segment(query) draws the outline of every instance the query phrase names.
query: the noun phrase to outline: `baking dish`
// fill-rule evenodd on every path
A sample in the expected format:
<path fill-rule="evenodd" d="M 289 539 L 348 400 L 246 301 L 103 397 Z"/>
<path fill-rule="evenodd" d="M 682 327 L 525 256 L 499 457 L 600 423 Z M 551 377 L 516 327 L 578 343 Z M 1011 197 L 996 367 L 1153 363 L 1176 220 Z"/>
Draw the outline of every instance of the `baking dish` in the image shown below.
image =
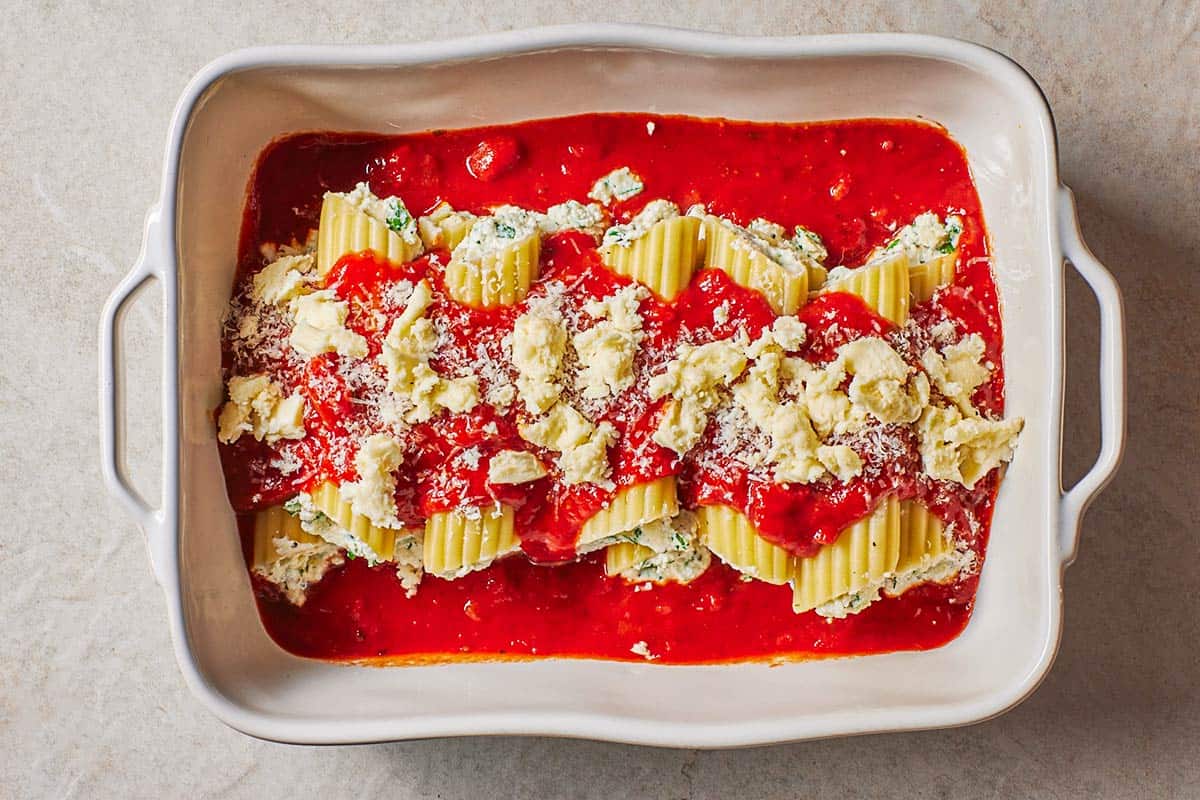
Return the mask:
<path fill-rule="evenodd" d="M 1117 468 L 1124 431 L 1122 311 L 1117 286 L 1080 239 L 1071 194 L 1058 180 L 1053 123 L 1038 86 L 1014 63 L 988 49 L 952 40 L 904 34 L 749 39 L 641 26 L 584 24 L 446 41 L 382 47 L 279 47 L 239 51 L 206 66 L 185 90 L 171 122 L 160 201 L 147 215 L 142 253 L 104 309 L 101 334 L 102 443 L 106 481 L 146 531 L 153 569 L 165 592 L 177 656 L 189 686 L 224 722 L 251 735 L 288 742 L 344 743 L 469 734 L 545 734 L 681 747 L 739 746 L 835 735 L 940 727 L 982 720 L 1016 704 L 1042 680 L 1057 650 L 1062 613 L 1061 572 L 1074 556 L 1081 514 Z M 923 117 L 944 124 L 967 151 L 991 233 L 995 271 L 1004 307 L 1008 413 L 1027 418 L 1022 442 L 1001 491 L 973 619 L 962 636 L 938 650 L 795 663 L 668 666 L 575 660 L 381 668 L 329 664 L 290 656 L 269 640 L 258 619 L 219 465 L 211 414 L 222 398 L 218 326 L 231 286 L 244 187 L 257 152 L 276 135 L 310 129 L 405 131 L 499 123 L 589 111 L 639 111 L 786 121 L 863 117 Z M 118 320 L 132 293 L 151 277 L 162 282 L 164 302 L 163 497 L 157 509 L 142 500 L 122 468 Z M 1102 448 L 1096 463 L 1079 484 L 1064 492 L 1060 474 L 1063 365 L 1063 256 L 1093 288 L 1100 306 Z"/>

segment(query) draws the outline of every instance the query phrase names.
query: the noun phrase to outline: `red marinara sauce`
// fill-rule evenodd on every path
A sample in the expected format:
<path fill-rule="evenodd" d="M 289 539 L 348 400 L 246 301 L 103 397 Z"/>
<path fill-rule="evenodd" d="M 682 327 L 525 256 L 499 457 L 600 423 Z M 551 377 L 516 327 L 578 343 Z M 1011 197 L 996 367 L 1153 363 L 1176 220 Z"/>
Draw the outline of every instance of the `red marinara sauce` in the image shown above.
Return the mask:
<path fill-rule="evenodd" d="M 978 407 L 1003 412 L 1000 318 L 979 202 L 962 149 L 938 126 L 914 121 L 860 120 L 805 124 L 770 124 L 631 114 L 593 114 L 496 127 L 395 136 L 323 133 L 300 134 L 275 141 L 261 154 L 249 188 L 240 245 L 235 304 L 262 263 L 261 244 L 299 242 L 317 225 L 323 195 L 367 180 L 377 196 L 399 195 L 413 214 L 424 214 L 442 201 L 480 215 L 503 203 L 537 210 L 586 195 L 597 178 L 626 165 L 644 179 L 646 192 L 609 209 L 624 221 L 650 199 L 665 198 L 685 208 L 697 202 L 743 225 L 758 216 L 819 233 L 829 252 L 828 266 L 861 264 L 869 251 L 925 210 L 963 218 L 955 284 L 911 311 L 921 331 L 947 319 L 962 333 L 980 333 L 996 370 L 973 398 Z M 802 658 L 938 647 L 957 636 L 970 618 L 978 577 L 914 588 L 841 621 L 791 612 L 791 588 L 747 580 L 715 558 L 707 572 L 690 584 L 636 585 L 604 576 L 602 554 L 570 562 L 579 526 L 614 493 L 591 484 L 566 486 L 547 478 L 522 486 L 495 487 L 459 458 L 467 448 L 484 456 L 519 444 L 517 417 L 482 404 L 466 414 L 443 414 L 413 427 L 396 497 L 402 520 L 414 523 L 439 510 L 502 501 L 517 507 L 517 528 L 526 557 L 510 557 L 452 582 L 426 575 L 410 599 L 387 564 L 369 568 L 360 558 L 330 571 L 296 608 L 256 579 L 259 610 L 268 633 L 286 650 L 309 657 L 391 663 L 472 658 L 583 657 L 640 660 L 629 648 L 643 642 L 659 664 Z M 748 512 L 763 536 L 802 556 L 835 539 L 841 529 L 866 515 L 885 493 L 918 499 L 964 532 L 982 562 L 998 476 L 990 475 L 971 490 L 922 477 L 913 440 L 892 436 L 889 463 L 870 480 L 782 486 L 710 458 L 680 459 L 650 439 L 662 405 L 637 387 L 615 398 L 603 415 L 621 434 L 609 457 L 617 487 L 677 474 L 684 504 L 725 503 Z M 356 396 L 372 375 L 346 380 L 333 354 L 300 361 L 267 325 L 266 344 L 250 354 L 225 346 L 225 368 L 266 368 L 305 396 L 305 438 L 270 447 L 246 437 L 220 451 L 248 557 L 255 510 L 278 503 L 325 480 L 353 480 L 353 435 L 364 414 Z M 350 305 L 347 326 L 365 337 L 373 359 L 397 310 L 387 289 L 401 280 L 429 279 L 436 299 L 427 313 L 444 333 L 432 366 L 449 374 L 487 357 L 497 360 L 519 310 L 469 310 L 442 293 L 446 252 L 435 252 L 400 267 L 365 253 L 342 258 L 325 284 Z M 641 302 L 644 338 L 639 359 L 665 363 L 682 337 L 694 342 L 732 337 L 739 326 L 753 337 L 776 317 L 762 298 L 715 271 L 702 271 L 672 304 L 653 298 Z M 801 355 L 817 364 L 828 360 L 838 346 L 862 335 L 884 336 L 904 354 L 901 333 L 850 295 L 819 296 L 799 312 L 810 333 Z M 547 237 L 535 297 L 551 279 L 568 285 L 562 303 L 579 306 L 629 283 L 601 267 L 593 240 L 577 232 Z M 480 395 L 505 376 L 480 374 Z M 717 303 L 729 309 L 727 322 L 713 321 Z"/>

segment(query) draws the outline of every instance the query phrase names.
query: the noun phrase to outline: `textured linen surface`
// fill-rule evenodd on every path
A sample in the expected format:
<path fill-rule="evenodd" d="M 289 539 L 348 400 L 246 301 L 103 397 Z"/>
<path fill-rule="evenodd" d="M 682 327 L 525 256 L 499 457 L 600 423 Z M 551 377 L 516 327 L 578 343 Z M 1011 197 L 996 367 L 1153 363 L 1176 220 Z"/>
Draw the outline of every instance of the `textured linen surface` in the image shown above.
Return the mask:
<path fill-rule="evenodd" d="M 0 265 L 0 342 L 0 508 L 7 523 L 0 534 L 0 798 L 336 797 L 439 798 L 522 797 L 618 798 L 837 797 L 938 797 L 1194 797 L 1200 782 L 1199 614 L 1200 548 L 1196 520 L 1199 430 L 1196 305 L 1200 300 L 1200 4 L 1181 0 L 1147 3 L 760 2 L 675 4 L 552 2 L 317 2 L 97 3 L 8 0 L 0 33 Z M 1129 319 L 1130 442 L 1123 469 L 1086 516 L 1079 560 L 1067 574 L 1064 638 L 1057 665 L 1032 699 L 997 720 L 966 729 L 839 740 L 728 752 L 676 751 L 536 738 L 498 738 L 306 749 L 257 741 L 225 728 L 190 696 L 175 665 L 160 592 L 152 579 L 141 534 L 101 486 L 98 467 L 97 326 L 102 301 L 137 255 L 144 212 L 156 200 L 169 115 L 186 81 L 207 61 L 239 46 L 288 43 L 383 43 L 555 23 L 602 20 L 651 22 L 747 34 L 913 31 L 961 37 L 997 48 L 1023 63 L 1045 90 L 1056 114 L 1064 179 L 1077 191 L 1085 237 L 1123 286 Z M 125 325 L 131 464 L 149 496 L 158 489 L 160 296 L 154 287 L 138 300 Z M 1096 451 L 1096 308 L 1084 284 L 1068 278 L 1069 347 L 1065 466 L 1068 477 L 1081 475 Z"/>

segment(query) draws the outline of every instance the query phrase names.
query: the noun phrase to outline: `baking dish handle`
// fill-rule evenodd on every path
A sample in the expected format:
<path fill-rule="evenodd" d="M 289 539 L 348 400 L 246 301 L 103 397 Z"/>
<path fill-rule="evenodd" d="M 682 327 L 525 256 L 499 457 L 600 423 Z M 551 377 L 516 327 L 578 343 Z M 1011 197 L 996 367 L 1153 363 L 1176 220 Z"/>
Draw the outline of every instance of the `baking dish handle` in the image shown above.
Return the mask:
<path fill-rule="evenodd" d="M 1100 382 L 1101 449 L 1095 463 L 1075 485 L 1062 493 L 1060 517 L 1060 556 L 1064 565 L 1073 561 L 1076 555 L 1081 518 L 1090 502 L 1111 480 L 1120 462 L 1124 446 L 1126 417 L 1124 315 L 1120 291 L 1112 275 L 1095 257 L 1084 242 L 1079 228 L 1073 192 L 1065 185 L 1059 189 L 1058 221 L 1064 256 L 1087 283 L 1095 295 L 1100 310 Z"/>
<path fill-rule="evenodd" d="M 162 508 L 150 505 L 132 483 L 125 462 L 125 430 L 123 408 L 124 389 L 121 374 L 121 349 L 118 341 L 120 323 L 132 298 L 151 278 L 162 280 L 162 265 L 167 263 L 158 250 L 162 247 L 160 232 L 161 212 L 156 205 L 147 213 L 141 250 L 134 266 L 123 278 L 109 297 L 102 312 L 100 338 L 100 406 L 102 473 L 110 491 L 129 511 L 146 534 L 151 551 L 151 559 L 157 574 L 159 562 L 154 553 L 154 543 L 160 540 L 165 520 Z"/>

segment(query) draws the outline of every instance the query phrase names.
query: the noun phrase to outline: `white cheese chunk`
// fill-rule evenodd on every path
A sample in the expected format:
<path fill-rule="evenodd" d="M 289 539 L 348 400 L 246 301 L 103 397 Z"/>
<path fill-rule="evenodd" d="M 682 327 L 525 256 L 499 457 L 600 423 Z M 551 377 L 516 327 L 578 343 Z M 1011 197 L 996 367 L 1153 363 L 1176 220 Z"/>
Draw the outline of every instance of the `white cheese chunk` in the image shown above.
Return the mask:
<path fill-rule="evenodd" d="M 817 457 L 821 464 L 839 480 L 845 482 L 861 474 L 863 466 L 862 459 L 854 449 L 846 445 L 821 445 L 817 450 Z"/>
<path fill-rule="evenodd" d="M 422 280 L 413 287 L 403 312 L 393 322 L 385 338 L 379 358 L 387 372 L 389 389 L 403 408 L 403 421 L 410 423 L 424 422 L 445 408 L 453 412 L 467 412 L 478 403 L 478 378 L 473 375 L 451 379 L 443 378 L 428 363 L 437 345 L 437 332 L 432 322 L 423 316 L 433 301 L 428 281 Z M 388 417 L 397 416 L 393 410 Z"/>
<path fill-rule="evenodd" d="M 652 378 L 648 387 L 651 398 L 658 399 L 669 394 L 675 399 L 667 405 L 653 437 L 656 442 L 682 455 L 698 442 L 707 425 L 707 415 L 720 404 L 722 396 L 719 389 L 728 385 L 739 377 L 746 368 L 744 348 L 729 340 L 720 340 L 699 346 L 681 345 L 677 350 L 677 358 L 667 365 L 665 372 Z"/>
<path fill-rule="evenodd" d="M 642 324 L 640 313 L 640 303 L 651 296 L 649 291 L 639 284 L 630 284 L 609 295 L 599 299 L 588 301 L 584 306 L 584 312 L 595 319 L 608 320 L 620 329 L 630 331 L 640 331 Z"/>
<path fill-rule="evenodd" d="M 747 371 L 745 378 L 733 387 L 734 401 L 744 409 L 748 418 L 771 440 L 766 459 L 774 466 L 774 477 L 777 482 L 809 483 L 823 476 L 827 470 L 818 455 L 820 441 L 815 432 L 804 404 L 798 402 L 780 403 L 778 397 L 783 351 L 776 345 L 762 352 Z"/>
<path fill-rule="evenodd" d="M 270 305 L 280 305 L 286 303 L 305 291 L 315 266 L 315 257 L 311 254 L 281 256 L 253 276 L 251 293 L 254 301 Z"/>
<path fill-rule="evenodd" d="M 584 397 L 596 399 L 618 394 L 634 383 L 633 364 L 637 349 L 637 339 L 629 331 L 622 331 L 607 323 L 602 323 L 575 335 L 573 345 L 583 366 L 578 375 L 578 385 Z"/>
<path fill-rule="evenodd" d="M 628 223 L 615 225 L 605 231 L 602 241 L 602 249 L 607 249 L 615 246 L 628 247 L 635 241 L 643 236 L 658 223 L 679 216 L 679 207 L 666 199 L 657 199 L 650 202 L 636 215 Z"/>
<path fill-rule="evenodd" d="M 348 316 L 348 303 L 338 300 L 333 290 L 321 290 L 293 297 L 288 308 L 294 320 L 294 326 L 289 338 L 292 347 L 305 355 L 313 356 L 328 352 L 336 352 L 340 355 L 360 359 L 367 355 L 367 342 L 365 337 L 346 328 L 345 323 Z"/>
<path fill-rule="evenodd" d="M 719 340 L 697 346 L 682 344 L 677 348 L 677 356 L 667 366 L 664 372 L 651 378 L 648 389 L 651 397 L 657 399 L 669 394 L 676 397 L 687 396 L 715 396 L 715 389 L 733 382 L 744 372 L 747 362 L 743 346 L 733 340 Z"/>
<path fill-rule="evenodd" d="M 976 417 L 977 413 L 971 403 L 971 396 L 977 388 L 989 379 L 990 371 L 983 363 L 986 348 L 983 339 L 977 334 L 970 334 L 959 342 L 945 347 L 940 354 L 932 348 L 926 350 L 922 356 L 921 363 L 938 391 L 957 406 L 966 415 Z"/>
<path fill-rule="evenodd" d="M 698 346 L 679 345 L 675 359 L 668 364 L 664 372 L 651 378 L 648 387 L 650 397 L 657 400 L 670 394 L 674 399 L 666 408 L 653 436 L 655 442 L 680 454 L 685 453 L 698 442 L 707 424 L 707 415 L 720 404 L 722 397 L 720 389 L 727 386 L 739 377 L 746 368 L 745 346 L 743 342 L 719 340 Z"/>
<path fill-rule="evenodd" d="M 533 444 L 559 453 L 558 464 L 565 484 L 592 483 L 611 488 L 612 484 L 609 478 L 611 471 L 607 455 L 608 448 L 616 439 L 617 431 L 608 421 L 595 425 L 574 408 L 563 402 L 557 402 L 546 416 L 533 423 L 521 425 L 519 430 L 522 437 Z"/>
<path fill-rule="evenodd" d="M 881 338 L 864 337 L 841 346 L 837 351 L 838 358 L 853 377 L 848 390 L 849 401 L 880 421 L 886 423 L 910 423 L 916 420 L 929 401 L 929 380 L 923 372 L 913 372 L 896 351 Z"/>
<path fill-rule="evenodd" d="M 655 660 L 659 657 L 651 652 L 648 645 L 645 641 L 639 641 L 634 643 L 630 648 L 630 652 L 643 658 L 649 661 Z"/>
<path fill-rule="evenodd" d="M 617 394 L 634 384 L 633 364 L 642 338 L 642 321 L 638 311 L 640 301 L 649 296 L 649 292 L 640 285 L 632 284 L 603 299 L 586 303 L 585 312 L 601 319 L 596 325 L 575 335 L 573 344 L 582 365 L 578 378 L 579 387 L 585 397 L 596 399 Z"/>
<path fill-rule="evenodd" d="M 917 426 L 920 437 L 920 450 L 924 471 L 934 479 L 957 482 L 970 489 L 993 469 L 1012 458 L 1017 438 L 1025 422 L 1020 418 L 994 420 L 978 417 L 964 417 L 959 408 L 930 406 L 922 414 Z"/>
<path fill-rule="evenodd" d="M 358 475 L 358 481 L 341 484 L 340 491 L 342 498 L 350 503 L 354 513 L 367 517 L 373 524 L 383 528 L 398 529 L 404 526 L 398 518 L 398 512 L 395 500 L 396 480 L 394 472 L 403 462 L 403 448 L 391 435 L 381 433 L 369 436 L 360 442 L 354 462 Z"/>
<path fill-rule="evenodd" d="M 785 352 L 798 350 L 803 344 L 806 338 L 807 331 L 805 324 L 794 317 L 787 316 L 777 318 L 770 327 L 764 328 L 757 339 L 750 343 L 746 350 L 747 357 L 752 359 L 757 358 L 763 353 L 773 348 Z"/>
<path fill-rule="evenodd" d="M 626 166 L 612 171 L 598 180 L 588 193 L 588 197 L 605 205 L 630 199 L 641 193 L 644 189 L 644 183 L 642 179 Z M 648 132 L 653 132 L 652 123 L 648 123 Z"/>
<path fill-rule="evenodd" d="M 514 450 L 504 450 L 497 453 L 490 459 L 488 467 L 488 479 L 491 484 L 517 484 L 529 482 L 539 479 L 547 474 L 545 467 L 532 453 Z"/>
<path fill-rule="evenodd" d="M 305 435 L 303 422 L 304 400 L 300 395 L 294 394 L 285 398 L 279 386 L 263 373 L 247 376 L 233 376 L 228 383 L 229 401 L 224 404 L 218 418 L 218 439 L 225 443 L 233 443 L 244 433 L 251 433 L 256 440 L 274 443 L 281 439 L 300 439 Z"/>
<path fill-rule="evenodd" d="M 555 403 L 562 389 L 555 380 L 566 350 L 567 332 L 561 321 L 549 315 L 530 310 L 516 320 L 510 343 L 512 361 L 518 372 L 516 384 L 518 395 L 529 413 L 543 413 Z"/>
<path fill-rule="evenodd" d="M 862 460 L 852 448 L 844 445 L 822 445 L 820 436 L 851 422 L 851 401 L 837 388 L 844 376 L 840 368 L 831 381 L 826 374 L 798 358 L 785 357 L 785 351 L 797 349 L 804 341 L 804 326 L 792 318 L 780 318 L 745 350 L 754 360 L 743 380 L 733 386 L 734 402 L 745 411 L 745 417 L 770 439 L 764 459 L 774 467 L 774 480 L 783 483 L 808 483 L 819 479 L 831 472 L 844 482 L 862 473 Z M 810 403 L 807 391 L 798 391 L 795 383 L 808 381 L 815 403 Z M 780 400 L 780 389 L 785 386 L 798 399 L 786 402 Z M 813 407 L 822 416 L 819 422 L 813 419 Z"/>
<path fill-rule="evenodd" d="M 783 378 L 793 394 L 802 394 L 811 421 L 819 436 L 825 437 L 835 433 L 846 433 L 860 429 L 867 421 L 866 411 L 851 404 L 849 397 L 840 387 L 846 376 L 844 362 L 836 359 L 822 368 L 818 368 L 799 358 L 788 357 L 784 359 L 781 370 Z"/>
<path fill-rule="evenodd" d="M 707 426 L 709 409 L 695 398 L 685 397 L 671 401 L 666 405 L 652 438 L 656 443 L 677 453 L 683 455 L 698 443 Z"/>

